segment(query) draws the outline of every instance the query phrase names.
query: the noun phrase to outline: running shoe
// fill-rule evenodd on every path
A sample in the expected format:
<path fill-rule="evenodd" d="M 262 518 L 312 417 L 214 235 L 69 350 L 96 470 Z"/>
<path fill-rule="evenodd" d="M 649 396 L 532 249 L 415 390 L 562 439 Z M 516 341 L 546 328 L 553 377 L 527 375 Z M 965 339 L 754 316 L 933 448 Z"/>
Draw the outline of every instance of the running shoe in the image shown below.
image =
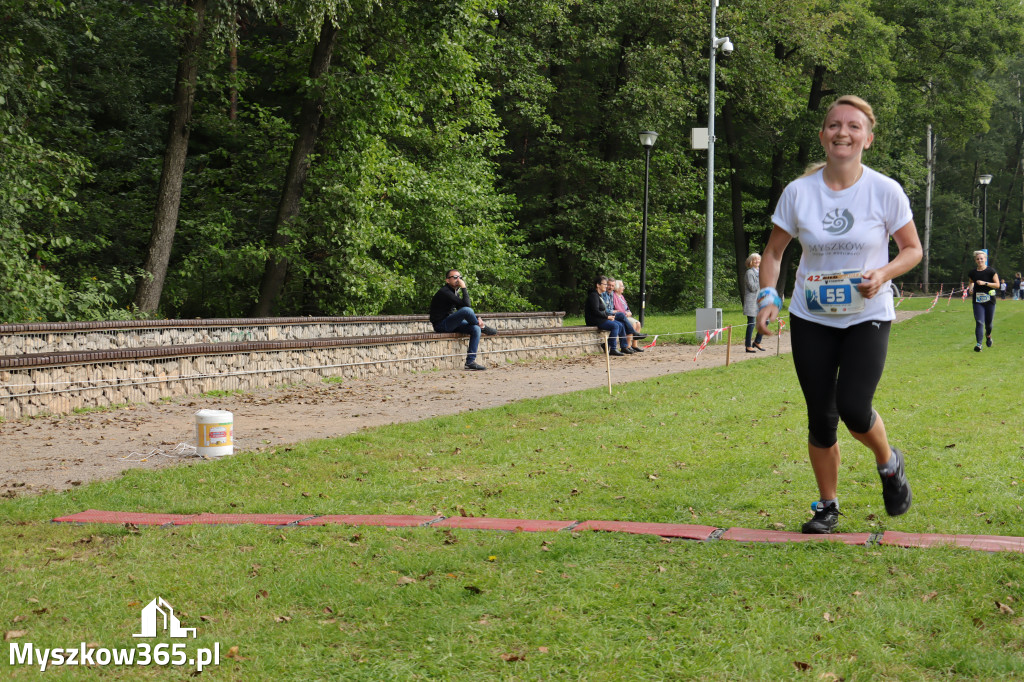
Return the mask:
<path fill-rule="evenodd" d="M 992 347 L 993 343 L 991 337 L 986 337 L 986 343 L 987 347 Z"/>
<path fill-rule="evenodd" d="M 977 352 L 981 352 L 982 348 L 981 344 L 979 343 L 974 347 L 974 351 Z"/>
<path fill-rule="evenodd" d="M 466 370 L 477 371 L 486 370 L 486 367 L 478 363 L 474 362 L 467 362 L 465 366 Z"/>
<path fill-rule="evenodd" d="M 488 336 L 492 336 L 497 334 L 497 330 L 492 327 L 486 325 L 482 327 L 482 333 Z"/>
<path fill-rule="evenodd" d="M 831 534 L 838 522 L 838 518 L 841 514 L 837 505 L 833 503 L 826 506 L 820 501 L 813 502 L 811 507 L 814 512 L 813 518 L 802 525 L 802 533 L 807 534 Z"/>
<path fill-rule="evenodd" d="M 912 500 L 912 493 L 905 472 L 904 456 L 897 448 L 891 447 L 893 456 L 897 457 L 899 461 L 895 472 L 888 475 L 879 473 L 882 484 L 882 493 L 886 511 L 889 516 L 898 516 L 903 514 L 910 508 Z"/>

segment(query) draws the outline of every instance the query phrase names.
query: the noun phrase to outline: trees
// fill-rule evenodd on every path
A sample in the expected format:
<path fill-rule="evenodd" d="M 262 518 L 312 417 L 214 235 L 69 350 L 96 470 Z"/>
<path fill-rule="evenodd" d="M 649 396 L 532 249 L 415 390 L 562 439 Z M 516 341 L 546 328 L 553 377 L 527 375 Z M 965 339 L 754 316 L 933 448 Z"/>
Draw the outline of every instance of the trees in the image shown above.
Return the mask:
<path fill-rule="evenodd" d="M 644 154 L 636 132 L 649 128 L 661 133 L 652 155 L 648 261 L 649 306 L 661 310 L 695 307 L 702 298 L 706 158 L 689 147 L 689 128 L 706 124 L 708 3 L 677 0 L 504 0 L 255 2 L 78 0 L 74 7 L 52 0 L 0 0 L 0 185 L 0 283 L 13 293 L 0 303 L 3 321 L 125 315 L 134 300 L 143 313 L 176 316 L 416 312 L 444 269 L 456 266 L 473 280 L 475 298 L 482 306 L 578 309 L 586 280 L 599 271 L 638 285 Z M 877 107 L 881 133 L 866 162 L 899 179 L 911 194 L 919 224 L 934 224 L 929 277 L 959 278 L 962 250 L 976 244 L 980 224 L 975 175 L 990 171 L 989 228 L 994 255 L 1002 262 L 1022 255 L 1020 7 L 1014 0 L 984 3 L 859 0 L 723 0 L 718 15 L 720 33 L 732 36 L 737 52 L 719 61 L 715 292 L 728 297 L 747 253 L 763 245 L 781 188 L 818 154 L 815 136 L 823 107 L 841 91 L 863 95 Z M 938 143 L 933 159 L 925 152 L 929 124 Z"/>
<path fill-rule="evenodd" d="M 182 181 L 191 130 L 191 121 L 200 61 L 200 49 L 204 36 L 207 0 L 184 0 L 188 12 L 183 13 L 183 33 L 174 88 L 171 114 L 149 248 L 143 269 L 145 274 L 139 279 L 134 304 L 144 313 L 155 313 L 159 306 L 178 220 Z"/>
<path fill-rule="evenodd" d="M 922 240 L 924 248 L 922 282 L 926 288 L 930 281 L 932 220 L 935 215 L 930 202 L 936 175 L 936 147 L 962 148 L 973 134 L 986 130 L 994 99 L 992 76 L 1000 64 L 1003 55 L 1013 54 L 1022 42 L 1022 16 L 1020 3 L 1002 1 L 979 3 L 966 3 L 955 0 L 939 0 L 929 3 L 925 12 L 919 0 L 888 1 L 877 3 L 875 10 L 892 25 L 899 27 L 900 39 L 894 44 L 899 67 L 896 80 L 901 92 L 901 115 L 907 132 L 924 141 L 917 153 L 923 153 L 927 176 L 927 195 L 924 207 Z"/>
<path fill-rule="evenodd" d="M 651 164 L 651 210 L 648 273 L 650 289 L 660 292 L 660 306 L 671 308 L 696 300 L 701 275 L 688 246 L 701 232 L 700 206 L 702 194 L 697 156 L 686 150 L 693 113 L 701 97 L 699 82 L 692 77 L 701 62 L 701 16 L 689 2 L 666 2 L 655 11 L 644 0 L 600 0 L 592 2 L 515 2 L 498 11 L 496 58 L 488 68 L 505 134 L 505 153 L 501 161 L 502 188 L 515 194 L 521 206 L 515 217 L 533 255 L 548 265 L 535 278 L 535 300 L 544 307 L 578 311 L 584 293 L 582 284 L 598 272 L 618 276 L 632 287 L 637 285 L 643 157 L 636 133 L 647 128 L 661 133 Z"/>

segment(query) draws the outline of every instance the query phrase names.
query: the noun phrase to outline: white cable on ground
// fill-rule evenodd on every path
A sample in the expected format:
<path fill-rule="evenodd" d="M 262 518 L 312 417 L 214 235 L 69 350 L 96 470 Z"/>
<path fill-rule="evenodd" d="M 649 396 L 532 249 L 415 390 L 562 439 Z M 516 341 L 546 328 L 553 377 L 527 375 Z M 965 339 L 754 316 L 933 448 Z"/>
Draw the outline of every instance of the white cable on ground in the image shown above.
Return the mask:
<path fill-rule="evenodd" d="M 160 457 L 172 459 L 183 459 L 193 457 L 198 457 L 196 445 L 180 442 L 171 450 L 166 452 L 158 448 L 153 448 L 148 452 L 145 453 L 134 451 L 125 456 L 120 458 L 123 461 L 127 461 L 135 463 L 144 462 L 152 458 Z"/>

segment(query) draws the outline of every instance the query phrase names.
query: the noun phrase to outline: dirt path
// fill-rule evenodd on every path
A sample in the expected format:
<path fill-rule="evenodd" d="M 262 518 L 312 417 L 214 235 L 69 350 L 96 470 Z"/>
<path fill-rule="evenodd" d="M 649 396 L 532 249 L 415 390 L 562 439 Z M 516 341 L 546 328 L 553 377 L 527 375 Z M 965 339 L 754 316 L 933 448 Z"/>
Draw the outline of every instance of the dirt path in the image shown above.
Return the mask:
<path fill-rule="evenodd" d="M 174 403 L 136 405 L 115 410 L 57 417 L 45 417 L 0 423 L 0 497 L 12 497 L 48 490 L 62 490 L 94 480 L 110 479 L 129 468 L 155 469 L 181 462 L 180 457 L 150 453 L 169 453 L 181 443 L 194 444 L 194 413 L 199 409 L 221 409 L 233 412 L 235 450 L 254 450 L 311 439 L 344 435 L 366 427 L 411 421 L 500 405 L 520 399 L 545 396 L 607 385 L 604 355 L 493 366 L 483 373 L 452 370 L 275 389 L 221 398 L 186 398 Z M 612 359 L 612 385 L 725 364 L 726 346 L 710 346 L 694 361 L 695 346 L 659 344 L 641 355 Z M 751 361 L 776 355 L 777 339 L 766 339 L 767 353 L 747 354 L 734 342 L 730 361 Z M 781 353 L 789 353 L 788 335 L 782 335 Z"/>

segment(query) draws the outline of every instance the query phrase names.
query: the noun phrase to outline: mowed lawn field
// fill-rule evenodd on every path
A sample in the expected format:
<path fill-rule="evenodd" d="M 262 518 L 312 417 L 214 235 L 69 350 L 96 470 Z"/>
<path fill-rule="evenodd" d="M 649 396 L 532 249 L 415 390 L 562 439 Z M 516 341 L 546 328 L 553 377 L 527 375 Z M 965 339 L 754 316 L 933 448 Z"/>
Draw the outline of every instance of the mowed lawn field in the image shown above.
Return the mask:
<path fill-rule="evenodd" d="M 753 361 L 630 384 L 530 401 L 154 472 L 131 471 L 116 480 L 0 503 L 0 619 L 5 639 L 0 678 L 35 679 L 41 666 L 11 660 L 11 651 L 88 647 L 111 649 L 184 642 L 188 659 L 196 648 L 219 648 L 220 660 L 196 675 L 195 665 L 51 665 L 48 673 L 67 679 L 340 680 L 665 680 L 876 680 L 1018 679 L 1024 676 L 1024 556 L 941 547 L 926 549 L 815 543 L 749 544 L 723 540 L 699 542 L 600 532 L 494 532 L 430 528 L 198 526 L 163 528 L 54 524 L 51 518 L 88 509 L 177 513 L 397 514 L 665 522 L 797 531 L 817 494 L 806 456 L 805 408 L 788 356 Z M 931 312 L 893 326 L 886 373 L 874 402 L 895 444 L 905 451 L 915 504 L 903 518 L 885 516 L 872 456 L 841 431 L 840 532 L 895 531 L 1024 536 L 1024 333 L 1024 301 L 997 304 L 995 347 L 975 354 L 969 303 L 940 300 Z M 140 610 L 160 596 L 197 638 L 140 640 Z M 650 317 L 650 332 L 683 330 L 683 318 Z M 926 309 L 931 300 L 909 300 L 902 305 Z"/>

